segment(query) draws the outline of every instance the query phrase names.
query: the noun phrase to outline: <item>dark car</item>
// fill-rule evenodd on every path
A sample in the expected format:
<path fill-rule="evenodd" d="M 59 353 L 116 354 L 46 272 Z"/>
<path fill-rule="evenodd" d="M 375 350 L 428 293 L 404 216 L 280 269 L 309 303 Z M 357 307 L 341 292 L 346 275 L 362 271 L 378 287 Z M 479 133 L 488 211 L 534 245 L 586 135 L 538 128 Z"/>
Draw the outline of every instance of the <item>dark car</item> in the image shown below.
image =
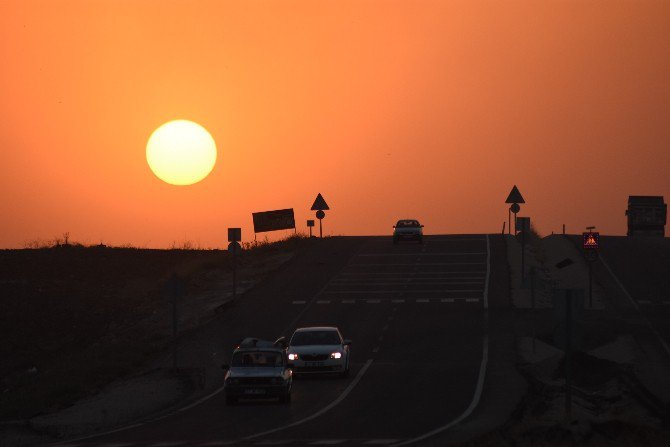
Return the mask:
<path fill-rule="evenodd" d="M 423 226 L 417 220 L 411 219 L 401 219 L 393 226 L 394 230 L 393 235 L 393 243 L 396 244 L 402 240 L 413 240 L 423 243 Z"/>
<path fill-rule="evenodd" d="M 227 370 L 224 379 L 224 390 L 227 404 L 235 404 L 239 398 L 278 398 L 281 403 L 290 403 L 293 373 L 288 364 L 285 347 L 282 341 L 271 342 L 248 337 L 238 344 L 232 353 L 231 365 L 222 365 L 223 369 Z"/>

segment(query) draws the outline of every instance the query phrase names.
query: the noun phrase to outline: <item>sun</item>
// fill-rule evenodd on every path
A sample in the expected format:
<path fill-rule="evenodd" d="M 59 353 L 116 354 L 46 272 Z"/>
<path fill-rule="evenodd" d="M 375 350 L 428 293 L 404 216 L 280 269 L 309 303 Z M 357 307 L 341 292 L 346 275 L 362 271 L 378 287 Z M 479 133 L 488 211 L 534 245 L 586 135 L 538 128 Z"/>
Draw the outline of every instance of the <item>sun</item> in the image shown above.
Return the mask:
<path fill-rule="evenodd" d="M 202 126 L 194 122 L 186 120 L 174 120 L 165 123 L 156 129 L 150 136 L 146 146 L 146 156 L 148 165 L 157 177 L 167 183 L 174 185 L 192 185 L 202 180 L 210 174 L 216 162 L 217 154 L 216 144 L 210 133 Z"/>

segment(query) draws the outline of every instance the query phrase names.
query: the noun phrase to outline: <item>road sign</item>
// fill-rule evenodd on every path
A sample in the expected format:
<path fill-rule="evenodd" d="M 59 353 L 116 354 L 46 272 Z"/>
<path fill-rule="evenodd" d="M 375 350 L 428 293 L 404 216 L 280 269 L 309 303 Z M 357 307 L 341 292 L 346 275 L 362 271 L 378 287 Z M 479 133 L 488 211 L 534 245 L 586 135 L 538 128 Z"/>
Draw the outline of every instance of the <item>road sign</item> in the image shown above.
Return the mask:
<path fill-rule="evenodd" d="M 321 220 L 322 219 L 325 217 L 325 212 L 321 210 L 318 210 L 316 214 L 317 219 Z"/>
<path fill-rule="evenodd" d="M 505 203 L 525 203 L 525 201 L 522 196 L 516 185 L 514 185 L 512 189 L 507 198 Z"/>
<path fill-rule="evenodd" d="M 520 205 L 519 207 L 518 203 L 513 203 L 510 207 L 511 212 L 515 214 L 519 212 L 520 210 Z"/>
<path fill-rule="evenodd" d="M 235 241 L 237 242 L 241 241 L 241 228 L 228 228 L 228 241 L 231 242 Z"/>
<path fill-rule="evenodd" d="M 583 249 L 599 249 L 599 232 L 583 232 Z"/>
<path fill-rule="evenodd" d="M 307 226 L 310 227 L 314 227 L 315 223 L 315 221 L 313 220 L 307 220 Z"/>
<path fill-rule="evenodd" d="M 321 194 L 319 193 L 316 198 L 311 208 L 311 210 L 329 210 L 329 208 L 327 204 Z"/>
<path fill-rule="evenodd" d="M 292 208 L 290 209 L 286 209 L 263 212 L 252 213 L 255 233 L 295 228 L 294 212 Z"/>

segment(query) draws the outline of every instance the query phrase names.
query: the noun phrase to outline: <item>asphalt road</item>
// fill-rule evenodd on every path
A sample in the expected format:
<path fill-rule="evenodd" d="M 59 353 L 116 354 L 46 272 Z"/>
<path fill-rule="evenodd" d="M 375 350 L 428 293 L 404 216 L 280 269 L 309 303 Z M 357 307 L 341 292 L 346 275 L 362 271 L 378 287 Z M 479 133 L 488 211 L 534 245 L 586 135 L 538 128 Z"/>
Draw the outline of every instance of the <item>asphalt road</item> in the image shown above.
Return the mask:
<path fill-rule="evenodd" d="M 274 338 L 281 335 L 289 336 L 296 327 L 312 325 L 333 325 L 339 327 L 344 337 L 352 340 L 351 375 L 345 379 L 333 377 L 299 378 L 294 382 L 293 399 L 288 406 L 272 401 L 244 401 L 234 406 L 225 406 L 223 392 L 200 404 L 162 419 L 98 437 L 59 445 L 64 446 L 157 446 L 287 445 L 395 445 L 415 439 L 453 422 L 471 407 L 481 385 L 478 381 L 486 344 L 488 298 L 492 297 L 492 307 L 505 305 L 507 295 L 506 282 L 498 272 L 489 271 L 489 265 L 505 263 L 504 244 L 499 236 L 473 235 L 448 236 L 426 236 L 423 244 L 409 242 L 393 245 L 390 237 L 336 238 L 315 248 L 311 257 L 285 269 L 276 280 L 270 280 L 251 293 L 218 324 L 225 325 L 225 343 L 247 336 Z"/>

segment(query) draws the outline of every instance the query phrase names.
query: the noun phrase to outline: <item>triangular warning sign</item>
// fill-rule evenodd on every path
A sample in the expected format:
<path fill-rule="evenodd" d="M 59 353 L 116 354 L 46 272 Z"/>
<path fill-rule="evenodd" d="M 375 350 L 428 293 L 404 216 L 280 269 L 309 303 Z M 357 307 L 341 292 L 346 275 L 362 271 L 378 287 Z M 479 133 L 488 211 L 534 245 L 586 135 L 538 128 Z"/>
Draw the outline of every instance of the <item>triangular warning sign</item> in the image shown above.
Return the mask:
<path fill-rule="evenodd" d="M 521 194 L 516 185 L 514 185 L 505 203 L 525 203 L 525 202 Z"/>
<path fill-rule="evenodd" d="M 329 210 L 329 208 L 327 204 L 321 194 L 319 193 L 316 198 L 313 205 L 312 204 L 311 210 Z"/>

